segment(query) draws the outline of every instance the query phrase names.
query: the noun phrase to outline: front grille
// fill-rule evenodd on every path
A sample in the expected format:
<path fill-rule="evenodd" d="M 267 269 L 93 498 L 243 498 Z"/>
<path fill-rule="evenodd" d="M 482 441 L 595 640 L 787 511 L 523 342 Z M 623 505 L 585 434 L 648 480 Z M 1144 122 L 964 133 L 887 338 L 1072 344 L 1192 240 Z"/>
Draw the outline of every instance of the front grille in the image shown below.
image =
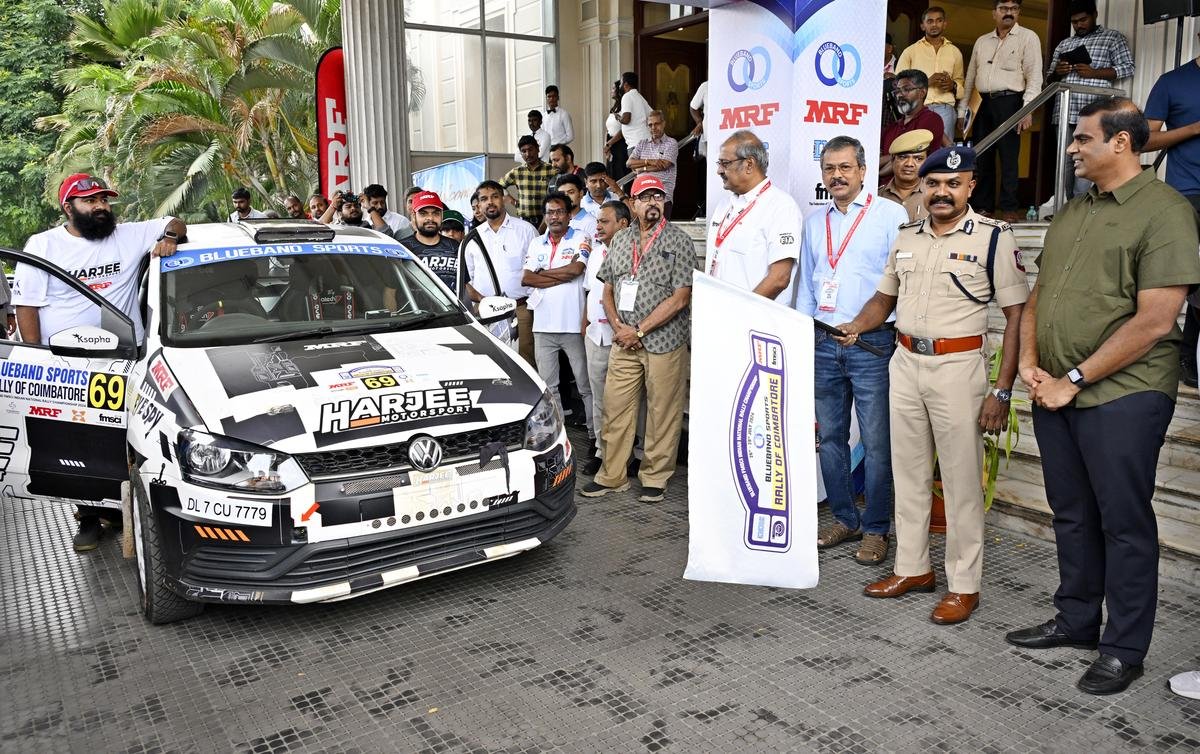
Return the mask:
<path fill-rule="evenodd" d="M 297 454 L 295 458 L 310 477 L 326 477 L 352 473 L 407 467 L 411 466 L 408 456 L 409 440 L 401 442 L 348 449 Z M 511 450 L 520 447 L 524 440 L 525 422 L 519 421 L 511 423 L 437 437 L 443 448 L 443 463 L 450 461 L 476 457 L 483 446 L 490 443 L 501 442 Z"/>
<path fill-rule="evenodd" d="M 471 551 L 541 535 L 555 521 L 573 512 L 568 505 L 549 519 L 531 506 L 489 516 L 469 517 L 443 527 L 423 527 L 391 534 L 349 540 L 349 545 L 323 549 L 312 545 L 303 556 L 293 547 L 243 549 L 204 545 L 196 548 L 184 564 L 184 580 L 221 584 L 225 588 L 313 588 Z"/>

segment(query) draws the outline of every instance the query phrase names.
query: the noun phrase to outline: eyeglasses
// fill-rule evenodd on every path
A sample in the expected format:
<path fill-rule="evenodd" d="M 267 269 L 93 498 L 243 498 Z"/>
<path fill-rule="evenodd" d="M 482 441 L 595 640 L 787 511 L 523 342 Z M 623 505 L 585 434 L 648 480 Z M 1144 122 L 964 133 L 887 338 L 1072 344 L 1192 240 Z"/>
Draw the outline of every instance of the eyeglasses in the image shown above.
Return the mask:
<path fill-rule="evenodd" d="M 544 213 L 545 216 L 550 217 L 566 215 L 568 214 L 568 211 L 564 209 L 547 209 Z"/>
<path fill-rule="evenodd" d="M 649 192 L 645 192 L 635 197 L 635 200 L 649 203 L 652 202 L 660 202 L 665 201 L 666 197 L 665 193 L 653 191 Z"/>
<path fill-rule="evenodd" d="M 99 180 L 89 177 L 83 177 L 71 183 L 63 194 L 67 199 L 72 198 L 72 193 L 78 191 L 107 190 L 107 186 Z"/>
<path fill-rule="evenodd" d="M 924 89 L 924 87 L 910 86 L 906 87 L 895 87 L 895 91 L 900 93 L 906 95 L 912 92 Z"/>
<path fill-rule="evenodd" d="M 1007 13 L 1019 13 L 1022 8 L 1018 5 L 1001 5 L 999 6 L 995 6 L 995 11 Z"/>
<path fill-rule="evenodd" d="M 720 159 L 716 160 L 717 166 L 724 170 L 728 168 L 730 165 L 747 160 L 749 158 L 736 158 L 738 159 L 728 160 Z"/>

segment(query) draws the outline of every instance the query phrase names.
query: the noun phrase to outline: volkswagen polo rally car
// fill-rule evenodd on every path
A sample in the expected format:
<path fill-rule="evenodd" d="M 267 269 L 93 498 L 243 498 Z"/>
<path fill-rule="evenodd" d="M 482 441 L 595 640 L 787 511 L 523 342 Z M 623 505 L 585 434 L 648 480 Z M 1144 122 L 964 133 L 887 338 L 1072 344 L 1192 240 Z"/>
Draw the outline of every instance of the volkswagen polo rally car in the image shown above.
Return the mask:
<path fill-rule="evenodd" d="M 559 533 L 575 515 L 572 453 L 559 408 L 535 372 L 484 326 L 512 316 L 515 301 L 485 298 L 476 316 L 404 247 L 370 230 L 265 221 L 193 226 L 175 256 L 146 260 L 141 293 L 146 342 L 137 344 L 130 320 L 64 270 L 19 252 L 4 251 L 6 261 L 36 265 L 71 285 L 100 309 L 99 327 L 83 326 L 52 334 L 49 347 L 0 340 L 0 489 L 7 500 L 120 505 L 126 479 L 143 613 L 154 623 L 176 620 L 199 612 L 204 603 L 301 603 L 337 600 L 530 550 Z"/>

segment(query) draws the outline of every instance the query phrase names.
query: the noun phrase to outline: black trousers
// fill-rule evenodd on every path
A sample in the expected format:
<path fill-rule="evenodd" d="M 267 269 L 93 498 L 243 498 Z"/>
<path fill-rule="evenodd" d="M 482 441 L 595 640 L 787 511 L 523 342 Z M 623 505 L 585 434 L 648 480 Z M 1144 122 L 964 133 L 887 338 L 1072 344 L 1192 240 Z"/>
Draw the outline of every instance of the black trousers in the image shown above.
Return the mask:
<path fill-rule="evenodd" d="M 615 180 L 619 180 L 630 172 L 626 164 L 628 157 L 628 146 L 623 139 L 613 144 L 610 150 L 611 155 L 607 167 L 609 175 Z"/>
<path fill-rule="evenodd" d="M 977 185 L 970 200 L 971 207 L 977 211 L 995 212 L 997 208 L 996 197 L 996 159 L 1000 161 L 1000 186 L 999 211 L 1015 211 L 1019 209 L 1017 195 L 1019 176 L 1019 163 L 1020 137 L 1013 128 L 1008 132 L 988 151 L 980 155 L 976 168 Z M 977 142 L 982 139 L 1021 108 L 1023 99 L 1021 93 L 994 98 L 984 95 L 972 131 L 972 139 Z"/>
<path fill-rule="evenodd" d="M 1151 506 L 1158 458 L 1175 403 L 1162 392 L 1137 392 L 1093 408 L 1064 408 L 1054 412 L 1033 406 L 1034 431 L 1040 449 L 1046 493 L 1052 511 L 1061 583 L 1054 597 L 1057 623 L 1066 634 L 1080 640 L 1093 639 L 1100 631 L 1102 602 L 1109 613 L 1098 650 L 1131 664 L 1141 664 L 1150 644 L 1157 603 L 1158 539 L 1156 520 Z"/>

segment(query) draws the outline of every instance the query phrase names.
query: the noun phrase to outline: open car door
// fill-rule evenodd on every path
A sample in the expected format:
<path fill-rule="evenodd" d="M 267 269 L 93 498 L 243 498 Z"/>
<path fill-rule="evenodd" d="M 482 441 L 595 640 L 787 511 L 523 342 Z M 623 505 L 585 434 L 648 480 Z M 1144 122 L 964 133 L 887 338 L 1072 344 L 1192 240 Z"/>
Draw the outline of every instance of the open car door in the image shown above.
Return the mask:
<path fill-rule="evenodd" d="M 0 248 L 0 258 L 8 275 L 19 265 L 31 265 L 65 284 L 97 309 L 87 311 L 89 321 L 100 324 L 80 324 L 55 333 L 43 333 L 49 344 L 20 342 L 18 331 L 0 339 L 0 497 L 5 501 L 24 499 L 120 507 L 120 483 L 128 478 L 126 441 L 128 378 L 138 353 L 133 323 L 107 300 L 56 265 L 23 252 Z"/>
<path fill-rule="evenodd" d="M 459 246 L 457 282 L 456 290 L 460 301 L 492 335 L 516 353 L 518 349 L 518 335 L 516 319 L 516 302 L 500 295 L 501 289 L 493 260 L 476 227 L 471 229 Z M 486 275 L 491 282 L 491 290 L 498 292 L 497 296 L 486 296 L 479 302 L 472 301 L 469 297 L 466 258 L 473 254 L 482 264 L 482 269 L 476 264 L 477 274 Z"/>

